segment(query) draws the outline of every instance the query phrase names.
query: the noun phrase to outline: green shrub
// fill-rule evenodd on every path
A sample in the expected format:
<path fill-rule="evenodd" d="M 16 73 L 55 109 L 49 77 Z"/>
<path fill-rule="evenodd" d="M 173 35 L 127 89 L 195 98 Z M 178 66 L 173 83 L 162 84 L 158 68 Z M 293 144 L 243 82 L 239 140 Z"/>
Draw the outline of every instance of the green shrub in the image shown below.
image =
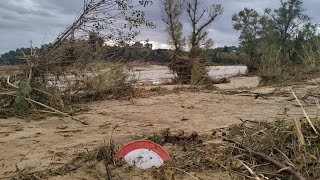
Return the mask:
<path fill-rule="evenodd" d="M 16 113 L 21 115 L 29 112 L 31 107 L 30 108 L 30 103 L 25 99 L 28 94 L 31 93 L 32 89 L 32 88 L 29 83 L 23 82 L 20 85 L 19 90 L 18 88 L 17 96 L 15 100 L 13 105 L 13 109 L 15 112 Z"/>

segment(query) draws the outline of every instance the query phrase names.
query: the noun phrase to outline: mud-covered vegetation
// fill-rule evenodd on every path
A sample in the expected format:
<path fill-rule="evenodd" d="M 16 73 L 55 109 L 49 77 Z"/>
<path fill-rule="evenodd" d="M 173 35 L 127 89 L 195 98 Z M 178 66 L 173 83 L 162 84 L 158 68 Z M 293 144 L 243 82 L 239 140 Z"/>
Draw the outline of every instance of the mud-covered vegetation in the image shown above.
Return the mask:
<path fill-rule="evenodd" d="M 1 79 L 0 108 L 0 114 L 5 117 L 15 115 L 23 116 L 34 113 L 52 113 L 70 117 L 74 120 L 79 121 L 71 116 L 72 108 L 72 103 L 77 102 L 109 98 L 130 98 L 133 94 L 134 89 L 131 82 L 121 66 L 116 64 L 107 68 L 103 73 L 96 69 L 85 68 L 87 63 L 99 58 L 104 54 L 100 52 L 105 40 L 110 40 L 119 45 L 132 39 L 139 34 L 138 27 L 143 26 L 153 28 L 154 24 L 146 19 L 143 11 L 137 10 L 132 1 L 95 1 L 87 0 L 84 4 L 75 21 L 50 44 L 40 49 L 34 48 L 31 41 L 30 47 L 26 49 L 22 49 L 19 53 L 21 61 L 24 61 L 22 73 L 17 74 L 13 77 L 9 76 Z M 139 1 L 140 6 L 145 7 L 151 4 L 151 1 Z M 114 11 L 114 13 L 105 14 L 104 11 Z M 125 20 L 123 23 L 117 22 L 121 19 Z"/>

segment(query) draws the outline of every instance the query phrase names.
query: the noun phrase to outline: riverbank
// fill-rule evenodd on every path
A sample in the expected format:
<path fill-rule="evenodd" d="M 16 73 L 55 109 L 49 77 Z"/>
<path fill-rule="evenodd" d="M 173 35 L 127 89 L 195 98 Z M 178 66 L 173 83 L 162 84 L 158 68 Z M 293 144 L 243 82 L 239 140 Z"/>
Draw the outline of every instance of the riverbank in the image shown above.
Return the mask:
<path fill-rule="evenodd" d="M 42 119 L 22 119 L 16 118 L 0 119 L 0 154 L 1 164 L 0 177 L 14 176 L 18 172 L 27 168 L 29 172 L 36 172 L 48 169 L 56 169 L 67 163 L 75 157 L 75 153 L 93 150 L 109 140 L 112 129 L 116 127 L 113 138 L 116 145 L 120 146 L 134 139 L 145 139 L 154 134 L 168 128 L 173 132 L 183 131 L 188 132 L 211 133 L 213 129 L 217 129 L 240 123 L 244 120 L 261 121 L 271 121 L 283 117 L 290 118 L 303 116 L 301 110 L 292 99 L 290 90 L 294 88 L 299 97 L 311 89 L 318 88 L 313 85 L 300 87 L 294 86 L 282 88 L 263 88 L 257 87 L 253 88 L 221 90 L 198 92 L 177 92 L 164 95 L 145 98 L 136 98 L 129 101 L 107 100 L 86 104 L 87 111 L 78 113 L 75 117 L 89 123 L 88 127 L 64 117 L 50 117 Z M 74 171 L 63 175 L 55 174 L 50 179 L 75 179 L 83 176 L 87 179 L 94 179 L 90 173 Z M 315 117 L 318 109 L 314 103 L 308 106 L 308 114 Z M 178 152 L 168 149 L 170 154 Z M 210 170 L 205 174 L 210 176 Z"/>

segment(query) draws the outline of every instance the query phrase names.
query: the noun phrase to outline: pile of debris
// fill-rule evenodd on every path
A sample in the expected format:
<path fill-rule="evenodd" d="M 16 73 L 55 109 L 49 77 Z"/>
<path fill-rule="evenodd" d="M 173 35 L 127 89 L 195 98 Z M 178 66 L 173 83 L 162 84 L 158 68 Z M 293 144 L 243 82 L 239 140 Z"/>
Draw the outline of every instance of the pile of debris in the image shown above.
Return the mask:
<path fill-rule="evenodd" d="M 138 179 L 204 179 L 208 178 L 225 179 L 254 179 L 258 180 L 277 179 L 296 179 L 300 180 L 309 179 L 320 179 L 320 139 L 318 135 L 305 119 L 291 121 L 281 120 L 277 120 L 273 122 L 263 122 L 243 120 L 241 124 L 233 125 L 225 128 L 212 130 L 203 132 L 187 132 L 180 130 L 174 133 L 167 128 L 161 132 L 151 135 L 148 139 L 158 143 L 168 151 L 173 160 L 158 168 L 152 168 L 147 170 L 143 170 L 130 166 L 120 159 L 115 159 L 114 156 L 118 149 L 114 144 L 114 138 L 108 143 L 92 151 L 85 150 L 81 153 L 77 153 L 70 162 L 59 167 L 49 168 L 45 171 L 37 172 L 22 170 L 16 176 L 20 178 L 27 177 L 33 179 L 37 177 L 40 179 L 55 177 L 63 177 L 70 178 L 80 173 L 82 177 L 114 180 L 121 179 L 131 179 L 134 177 Z M 320 126 L 320 122 L 314 119 L 313 124 L 318 130 Z"/>
<path fill-rule="evenodd" d="M 129 98 L 133 96 L 134 90 L 131 81 L 127 82 L 128 76 L 123 67 L 118 65 L 110 66 L 106 72 L 97 74 L 93 71 L 87 71 L 86 65 L 91 62 L 106 55 L 103 49 L 103 39 L 107 41 L 113 41 L 119 44 L 129 41 L 139 34 L 136 28 L 143 25 L 149 27 L 154 27 L 153 23 L 146 19 L 143 12 L 137 8 L 137 4 L 129 0 L 120 1 L 90 0 L 85 0 L 82 8 L 73 23 L 42 51 L 38 53 L 31 43 L 30 48 L 30 54 L 24 54 L 21 58 L 25 60 L 23 72 L 12 78 L 10 76 L 0 79 L 0 117 L 19 116 L 24 116 L 32 114 L 58 114 L 70 117 L 74 120 L 79 121 L 72 117 L 74 110 L 71 105 L 76 102 L 80 103 L 90 100 L 109 98 Z M 152 2 L 148 0 L 143 1 L 139 1 L 139 5 L 145 7 Z M 84 74 L 82 77 L 73 74 Z M 126 19 L 120 22 L 119 19 Z"/>

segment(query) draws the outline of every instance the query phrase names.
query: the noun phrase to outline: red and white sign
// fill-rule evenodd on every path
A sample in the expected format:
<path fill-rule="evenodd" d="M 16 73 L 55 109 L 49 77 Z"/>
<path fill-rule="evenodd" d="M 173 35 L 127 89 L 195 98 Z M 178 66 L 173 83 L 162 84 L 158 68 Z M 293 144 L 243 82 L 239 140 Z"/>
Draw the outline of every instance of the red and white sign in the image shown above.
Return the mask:
<path fill-rule="evenodd" d="M 142 169 L 146 169 L 154 167 L 160 167 L 164 162 L 165 161 L 169 161 L 173 160 L 171 158 L 165 150 L 159 145 L 151 141 L 147 140 L 138 140 L 140 141 L 135 141 L 128 144 L 122 147 L 120 151 L 115 155 L 115 158 L 123 158 L 129 165 L 138 167 L 138 168 Z"/>

